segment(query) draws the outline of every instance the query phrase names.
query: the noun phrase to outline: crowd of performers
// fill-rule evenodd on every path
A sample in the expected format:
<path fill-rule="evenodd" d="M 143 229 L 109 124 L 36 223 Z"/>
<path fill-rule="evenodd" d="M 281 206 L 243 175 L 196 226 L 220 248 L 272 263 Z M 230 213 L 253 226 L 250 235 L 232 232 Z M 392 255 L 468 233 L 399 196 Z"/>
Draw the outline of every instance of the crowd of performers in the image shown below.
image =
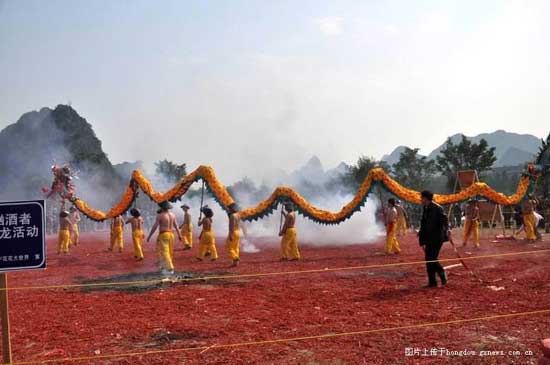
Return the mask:
<path fill-rule="evenodd" d="M 428 287 L 437 287 L 436 274 L 440 278 L 442 286 L 447 284 L 447 277 L 445 271 L 438 261 L 439 253 L 444 242 L 451 240 L 451 225 L 443 207 L 433 201 L 433 195 L 432 191 L 424 190 L 421 194 L 423 208 L 418 233 L 419 243 L 425 254 L 428 278 Z M 388 206 L 382 212 L 386 227 L 386 240 L 385 253 L 389 255 L 401 253 L 398 237 L 403 235 L 410 225 L 407 212 L 398 200 L 391 198 L 387 200 Z M 538 202 L 533 195 L 528 195 L 520 207 L 516 208 L 518 221 L 516 225 L 520 227 L 511 238 L 524 231 L 528 242 L 532 243 L 543 239 L 538 229 L 542 216 L 537 212 Z M 471 199 L 466 204 L 460 220 L 464 219 L 464 224 L 462 246 L 466 247 L 471 236 L 473 236 L 474 247 L 478 248 L 480 244 L 480 212 L 477 199 Z"/>
<path fill-rule="evenodd" d="M 542 213 L 546 216 L 550 216 L 550 205 L 543 213 L 540 201 L 532 195 L 528 195 L 523 203 L 514 207 L 514 211 L 513 218 L 515 222 L 516 229 L 509 238 L 516 239 L 514 238 L 524 232 L 526 240 L 531 243 L 542 240 L 542 238 L 539 227 L 544 225 L 546 220 Z M 479 202 L 476 198 L 468 200 L 462 209 L 459 204 L 454 205 L 452 209 L 449 225 L 453 228 L 458 227 L 463 227 L 462 246 L 466 247 L 471 239 L 475 248 L 479 248 L 480 244 L 480 236 L 481 222 Z M 384 209 L 382 214 L 386 227 L 386 246 L 385 250 L 386 254 L 396 254 L 400 253 L 399 239 L 411 226 L 410 222 L 411 220 L 406 210 L 399 200 L 391 198 L 387 200 L 388 206 Z"/>
<path fill-rule="evenodd" d="M 174 251 L 176 236 L 183 245 L 183 250 L 191 250 L 193 246 L 193 225 L 189 206 L 185 204 L 181 206 L 183 213 L 183 222 L 179 224 L 169 201 L 160 202 L 155 221 L 146 237 L 143 220 L 140 210 L 134 208 L 130 210 L 130 216 L 123 215 L 112 218 L 110 226 L 110 244 L 107 251 L 123 252 L 124 242 L 124 226 L 130 224 L 132 233 L 134 258 L 138 261 L 144 260 L 143 245 L 144 240 L 148 243 L 157 231 L 156 252 L 159 268 L 164 273 L 174 273 Z M 444 270 L 437 260 L 443 243 L 450 239 L 452 225 L 442 207 L 433 201 L 433 193 L 426 190 L 421 193 L 423 209 L 418 232 L 419 244 L 424 250 L 428 275 L 428 287 L 437 286 L 436 274 L 444 285 L 448 282 Z M 407 232 L 410 226 L 410 218 L 400 201 L 390 197 L 382 214 L 386 228 L 386 240 L 385 253 L 389 255 L 401 253 L 399 238 Z M 297 260 L 301 259 L 297 238 L 295 209 L 291 202 L 284 205 L 279 235 L 281 239 L 281 260 Z M 215 261 L 219 258 L 213 228 L 213 211 L 207 206 L 203 206 L 198 222 L 201 231 L 198 238 L 197 261 L 202 261 L 206 258 Z M 63 211 L 59 214 L 58 253 L 68 253 L 71 245 L 77 246 L 79 242 L 79 231 L 80 213 L 72 206 L 69 211 Z M 241 225 L 240 208 L 235 204 L 228 206 L 228 232 L 225 242 L 226 254 L 232 262 L 231 266 L 238 266 L 240 261 L 240 244 L 244 229 Z M 537 228 L 542 217 L 537 212 L 538 201 L 530 194 L 522 204 L 520 209 L 521 226 L 514 234 L 524 231 L 528 242 L 534 242 L 542 238 Z M 462 246 L 466 246 L 472 237 L 474 246 L 479 248 L 480 212 L 477 199 L 471 199 L 465 205 L 461 218 L 464 222 Z"/>
<path fill-rule="evenodd" d="M 174 265 L 173 261 L 176 236 L 183 245 L 183 250 L 191 250 L 193 246 L 193 225 L 189 206 L 185 204 L 181 206 L 183 213 L 183 222 L 179 226 L 176 216 L 172 211 L 173 206 L 169 201 L 160 202 L 155 221 L 146 238 L 143 218 L 139 209 L 131 208 L 129 218 L 125 214 L 112 218 L 110 226 L 110 244 L 107 251 L 123 253 L 124 243 L 124 225 L 131 224 L 134 258 L 138 261 L 144 260 L 143 247 L 143 241 L 149 242 L 157 230 L 156 251 L 160 271 L 164 273 L 174 273 Z M 279 232 L 281 239 L 281 261 L 293 261 L 301 259 L 298 247 L 296 225 L 296 215 L 293 204 L 289 203 L 284 205 L 282 216 L 284 220 Z M 197 225 L 201 228 L 198 245 L 196 260 L 201 261 L 208 257 L 213 261 L 219 259 L 213 227 L 213 218 L 214 214 L 211 208 L 203 206 Z M 81 219 L 79 212 L 72 206 L 69 211 L 61 211 L 59 215 L 58 248 L 57 253 L 68 254 L 72 245 L 77 246 L 79 239 L 79 223 Z M 227 254 L 232 262 L 231 266 L 238 266 L 240 261 L 240 243 L 244 228 L 241 226 L 240 209 L 237 204 L 233 204 L 228 207 L 228 233 L 225 244 Z"/>

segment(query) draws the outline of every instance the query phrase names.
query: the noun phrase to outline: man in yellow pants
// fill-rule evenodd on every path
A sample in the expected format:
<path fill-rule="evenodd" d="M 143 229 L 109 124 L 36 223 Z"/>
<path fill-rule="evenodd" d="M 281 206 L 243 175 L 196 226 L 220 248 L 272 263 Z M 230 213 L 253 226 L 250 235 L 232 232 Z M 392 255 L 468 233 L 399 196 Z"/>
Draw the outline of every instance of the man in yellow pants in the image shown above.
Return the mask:
<path fill-rule="evenodd" d="M 389 255 L 393 253 L 398 254 L 400 253 L 400 249 L 399 244 L 396 237 L 396 226 L 398 215 L 396 207 L 396 203 L 394 198 L 390 198 L 388 201 L 388 207 L 386 210 L 385 214 L 386 234 L 387 232 L 386 240 L 385 254 Z"/>
<path fill-rule="evenodd" d="M 72 230 L 73 225 L 69 217 L 70 216 L 69 212 L 65 211 L 61 211 L 59 215 L 60 218 L 59 222 L 58 241 L 58 247 L 57 254 L 63 253 L 68 255 L 71 238 Z"/>
<path fill-rule="evenodd" d="M 191 218 L 189 211 L 190 207 L 184 203 L 181 207 L 184 212 L 184 220 L 180 228 L 181 232 L 182 240 L 184 244 L 184 250 L 188 250 L 192 248 L 192 236 L 193 228 Z"/>
<path fill-rule="evenodd" d="M 241 236 L 240 223 L 240 214 L 238 213 L 239 209 L 236 203 L 232 203 L 228 208 L 229 227 L 228 231 L 228 236 L 226 242 L 226 249 L 229 255 L 233 262 L 231 266 L 233 267 L 238 265 L 240 261 L 240 240 Z"/>
<path fill-rule="evenodd" d="M 476 248 L 480 246 L 479 236 L 480 222 L 479 209 L 478 205 L 477 200 L 471 198 L 466 206 L 465 211 L 465 221 L 463 241 L 463 247 L 467 246 L 467 241 L 472 234 L 473 236 L 474 245 Z"/>
<path fill-rule="evenodd" d="M 181 235 L 176 222 L 176 217 L 174 213 L 170 212 L 172 206 L 168 201 L 164 201 L 159 204 L 160 209 L 155 222 L 147 238 L 147 242 L 149 242 L 151 237 L 158 228 L 159 230 L 159 234 L 157 238 L 157 252 L 159 256 L 160 269 L 162 274 L 173 274 L 174 272 L 173 258 L 171 253 L 171 249 L 174 245 L 175 238 L 174 233 L 174 229 L 177 234 L 180 241 L 182 240 Z"/>
<path fill-rule="evenodd" d="M 202 212 L 205 216 L 199 221 L 198 225 L 202 226 L 202 230 L 199 236 L 199 249 L 197 258 L 198 262 L 203 260 L 207 252 L 210 252 L 211 261 L 214 261 L 218 259 L 215 238 L 212 228 L 212 223 L 213 211 L 208 207 L 203 207 Z"/>
<path fill-rule="evenodd" d="M 117 216 L 112 219 L 111 224 L 110 246 L 108 250 L 112 251 L 116 248 L 118 248 L 118 252 L 122 252 L 123 248 L 123 227 L 124 221 L 122 216 Z"/>
<path fill-rule="evenodd" d="M 70 212 L 70 219 L 72 223 L 73 230 L 72 237 L 71 241 L 74 246 L 77 246 L 79 243 L 79 223 L 81 220 L 80 214 L 76 208 L 77 207 L 71 206 L 69 210 Z"/>
<path fill-rule="evenodd" d="M 138 261 L 142 261 L 144 258 L 142 247 L 142 243 L 144 238 L 143 225 L 144 221 L 138 209 L 133 208 L 130 211 L 131 218 L 126 221 L 126 224 L 131 224 L 132 230 L 132 236 L 134 248 L 134 258 Z"/>
<path fill-rule="evenodd" d="M 408 217 L 407 213 L 402 204 L 398 199 L 395 206 L 397 213 L 397 225 L 396 232 L 398 236 L 402 236 L 406 234 L 408 227 Z"/>
<path fill-rule="evenodd" d="M 293 205 L 289 203 L 284 205 L 285 212 L 282 213 L 284 218 L 284 225 L 278 235 L 282 237 L 281 242 L 281 260 L 285 261 L 288 260 L 295 261 L 300 259 L 301 257 L 298 247 L 297 238 L 297 232 L 295 226 L 296 221 L 296 217 Z"/>
<path fill-rule="evenodd" d="M 522 207 L 523 221 L 525 229 L 526 235 L 527 240 L 532 243 L 536 241 L 536 235 L 535 231 L 536 219 L 534 212 L 534 208 L 533 199 L 532 195 L 528 195 L 527 199 L 523 202 Z"/>

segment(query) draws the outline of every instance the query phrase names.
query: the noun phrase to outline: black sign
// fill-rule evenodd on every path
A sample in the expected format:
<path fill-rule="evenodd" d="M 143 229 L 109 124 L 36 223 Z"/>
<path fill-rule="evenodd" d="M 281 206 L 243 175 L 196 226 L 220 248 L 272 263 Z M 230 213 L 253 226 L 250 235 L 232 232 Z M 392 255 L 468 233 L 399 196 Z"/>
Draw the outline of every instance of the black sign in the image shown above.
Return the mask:
<path fill-rule="evenodd" d="M 38 200 L 34 201 L 8 202 L 0 202 L 0 272 L 15 270 L 42 269 L 46 267 L 45 246 L 45 204 L 44 200 Z"/>

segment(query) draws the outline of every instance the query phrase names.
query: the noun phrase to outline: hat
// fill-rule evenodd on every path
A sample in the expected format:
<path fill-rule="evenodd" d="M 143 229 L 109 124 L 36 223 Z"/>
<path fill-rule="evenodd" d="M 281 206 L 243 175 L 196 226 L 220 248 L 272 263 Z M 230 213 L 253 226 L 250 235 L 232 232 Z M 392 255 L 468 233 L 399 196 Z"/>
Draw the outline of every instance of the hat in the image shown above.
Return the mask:
<path fill-rule="evenodd" d="M 137 218 L 138 217 L 141 215 L 138 209 L 134 208 L 133 207 L 130 211 L 130 213 L 132 216 Z"/>
<path fill-rule="evenodd" d="M 70 212 L 73 212 L 77 210 L 78 209 L 74 206 L 71 206 L 69 209 Z"/>
<path fill-rule="evenodd" d="M 190 209 L 190 207 L 186 204 L 184 204 L 180 206 L 182 207 L 180 208 L 185 209 Z"/>
<path fill-rule="evenodd" d="M 172 205 L 171 203 L 167 201 L 164 201 L 158 204 L 158 205 L 161 209 L 162 210 L 167 210 L 172 209 Z"/>
<path fill-rule="evenodd" d="M 294 204 L 292 202 L 288 202 L 284 204 L 284 207 L 286 211 L 290 212 L 294 210 Z"/>
<path fill-rule="evenodd" d="M 65 218 L 69 216 L 69 212 L 65 210 L 64 210 L 60 212 L 59 216 L 63 218 Z"/>

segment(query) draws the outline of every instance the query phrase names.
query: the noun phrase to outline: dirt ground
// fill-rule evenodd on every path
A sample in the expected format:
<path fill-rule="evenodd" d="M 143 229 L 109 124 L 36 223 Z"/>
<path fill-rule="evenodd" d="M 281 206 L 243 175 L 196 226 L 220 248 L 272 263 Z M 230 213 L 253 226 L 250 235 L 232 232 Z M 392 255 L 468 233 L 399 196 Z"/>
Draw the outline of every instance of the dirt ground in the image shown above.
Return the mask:
<path fill-rule="evenodd" d="M 539 341 L 550 336 L 550 313 L 440 325 L 397 329 L 392 328 L 546 309 L 550 309 L 550 252 L 467 261 L 478 275 L 491 283 L 480 284 L 462 267 L 449 268 L 449 285 L 445 288 L 423 289 L 426 283 L 425 266 L 421 264 L 340 270 L 327 269 L 419 261 L 424 259 L 413 233 L 401 239 L 403 252 L 397 256 L 382 256 L 383 237 L 378 243 L 319 247 L 305 243 L 300 246 L 304 260 L 299 262 L 279 262 L 276 239 L 253 240 L 262 249 L 257 253 L 243 253 L 241 266 L 231 269 L 223 247 L 223 237 L 217 238 L 221 259 L 216 262 L 195 262 L 196 246 L 190 252 L 177 247 L 175 261 L 177 278 L 197 278 L 215 274 L 218 279 L 171 282 L 158 282 L 153 243 L 145 246 L 146 261 L 134 262 L 130 235 L 125 236 L 125 251 L 121 253 L 106 252 L 107 233 L 83 235 L 80 245 L 65 256 L 55 255 L 55 237 L 48 237 L 48 268 L 43 271 L 9 273 L 12 344 L 15 363 L 50 361 L 57 364 L 405 364 L 535 364 L 540 354 Z M 543 243 L 531 244 L 510 241 L 496 242 L 484 238 L 481 249 L 459 249 L 464 256 L 480 255 L 550 249 L 550 236 Z M 19 287 L 126 281 L 143 281 L 132 285 L 37 289 L 23 289 Z M 304 337 L 330 335 L 324 338 L 251 344 L 218 348 L 224 345 Z M 456 258 L 450 245 L 445 243 L 441 258 Z M 222 277 L 238 274 L 274 273 L 294 272 L 281 275 Z M 331 335 L 383 329 L 391 330 L 338 336 Z M 445 351 L 476 351 L 465 357 Z M 108 357 L 114 354 L 143 353 L 135 356 Z M 57 360 L 69 357 L 80 361 Z M 295 272 L 320 269 L 321 272 Z"/>

